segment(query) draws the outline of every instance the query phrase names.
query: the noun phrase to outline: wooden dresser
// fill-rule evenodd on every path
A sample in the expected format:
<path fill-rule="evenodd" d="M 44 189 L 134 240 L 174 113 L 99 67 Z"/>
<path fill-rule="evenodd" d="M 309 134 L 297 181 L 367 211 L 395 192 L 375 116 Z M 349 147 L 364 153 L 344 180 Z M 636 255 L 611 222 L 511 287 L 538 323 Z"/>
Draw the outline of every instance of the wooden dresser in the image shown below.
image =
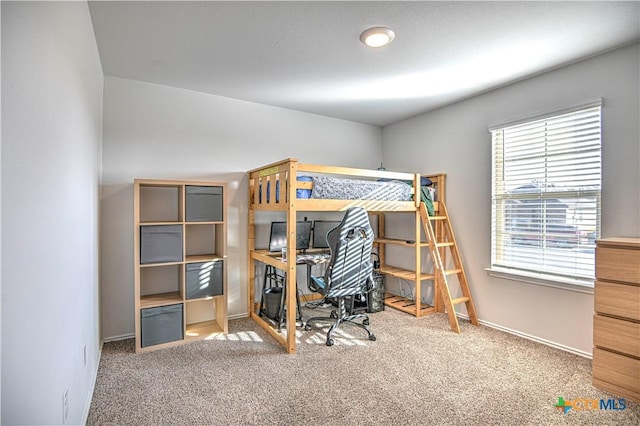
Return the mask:
<path fill-rule="evenodd" d="M 640 238 L 608 238 L 596 241 L 595 294 L 593 369 L 593 385 L 598 388 L 640 402 Z"/>

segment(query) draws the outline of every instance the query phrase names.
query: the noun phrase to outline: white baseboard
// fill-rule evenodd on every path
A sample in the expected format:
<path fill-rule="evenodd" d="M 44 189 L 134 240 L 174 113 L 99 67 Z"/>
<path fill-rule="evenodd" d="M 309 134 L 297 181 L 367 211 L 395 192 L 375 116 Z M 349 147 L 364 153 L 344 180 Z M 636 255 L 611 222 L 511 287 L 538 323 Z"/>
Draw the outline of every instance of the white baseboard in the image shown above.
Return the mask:
<path fill-rule="evenodd" d="M 592 359 L 592 353 L 587 352 L 554 342 L 531 335 L 483 320 L 479 320 L 479 323 L 485 326 L 495 329 L 530 340 L 583 357 L 590 359 Z M 124 335 L 114 336 L 103 339 L 103 343 L 128 339 L 135 338 L 135 334 L 122 334 Z M 249 316 L 247 313 L 241 313 L 227 317 L 230 320 L 245 318 Z M 469 320 L 469 317 L 465 314 L 457 313 L 457 316 L 462 319 Z"/>
<path fill-rule="evenodd" d="M 531 335 L 499 325 L 483 320 L 479 320 L 479 323 L 485 326 L 495 329 L 533 341 L 583 357 L 590 359 L 592 359 L 592 353 L 587 352 L 570 347 L 535 336 Z M 469 316 L 457 312 L 457 316 L 464 319 L 469 320 Z"/>
<path fill-rule="evenodd" d="M 103 339 L 103 343 L 135 338 L 135 333 L 127 333 L 129 334 L 124 334 L 120 335 L 107 337 Z M 239 313 L 241 314 L 236 314 L 228 317 L 229 320 L 245 318 L 249 316 L 247 313 Z"/>
<path fill-rule="evenodd" d="M 129 334 L 125 334 L 117 336 L 113 336 L 109 337 L 103 339 L 103 343 L 111 342 L 114 341 L 118 341 L 128 339 L 135 338 L 135 334 L 133 333 Z"/>

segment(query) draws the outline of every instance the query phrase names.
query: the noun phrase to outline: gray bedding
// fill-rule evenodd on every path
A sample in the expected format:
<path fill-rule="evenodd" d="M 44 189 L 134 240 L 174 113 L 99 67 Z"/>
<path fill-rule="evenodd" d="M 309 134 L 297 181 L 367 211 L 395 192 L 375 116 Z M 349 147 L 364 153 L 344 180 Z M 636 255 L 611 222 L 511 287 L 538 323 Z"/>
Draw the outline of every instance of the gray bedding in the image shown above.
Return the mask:
<path fill-rule="evenodd" d="M 368 200 L 401 201 L 412 201 L 411 188 L 406 182 L 396 181 L 376 181 L 349 179 L 321 176 L 315 176 L 313 179 L 313 190 L 311 194 L 311 198 L 316 199 L 330 199 L 353 200 L 359 199 Z"/>

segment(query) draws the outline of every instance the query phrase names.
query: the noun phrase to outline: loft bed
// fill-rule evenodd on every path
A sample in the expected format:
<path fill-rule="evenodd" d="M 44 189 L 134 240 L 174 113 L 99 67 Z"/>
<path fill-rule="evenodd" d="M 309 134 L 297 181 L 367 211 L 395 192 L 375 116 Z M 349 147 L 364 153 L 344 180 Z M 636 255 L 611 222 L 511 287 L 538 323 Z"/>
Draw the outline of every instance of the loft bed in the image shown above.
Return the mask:
<path fill-rule="evenodd" d="M 284 263 L 279 255 L 255 248 L 255 227 L 256 213 L 264 211 L 285 213 L 287 225 L 287 241 L 288 253 L 296 253 L 295 225 L 298 212 L 330 212 L 343 211 L 350 207 L 363 207 L 371 214 L 378 215 L 378 237 L 376 243 L 382 266 L 382 272 L 405 278 L 405 273 L 424 279 L 434 278 L 421 273 L 420 269 L 421 259 L 420 249 L 424 244 L 384 237 L 384 212 L 406 212 L 415 214 L 415 236 L 412 241 L 421 241 L 420 196 L 415 197 L 424 182 L 424 177 L 428 178 L 437 195 L 433 203 L 434 213 L 438 212 L 440 200 L 444 200 L 445 188 L 445 174 L 422 176 L 418 173 L 407 173 L 305 164 L 301 163 L 296 159 L 290 158 L 249 171 L 248 255 L 248 307 L 249 315 L 291 353 L 296 353 L 296 257 L 289 255 Z M 255 262 L 259 262 L 287 272 L 285 285 L 286 299 L 286 336 L 282 335 L 274 326 L 259 315 L 255 298 Z M 415 248 L 415 271 L 404 271 L 393 267 L 385 271 L 384 244 L 396 244 Z M 417 315 L 424 311 L 419 296 L 420 285 L 416 285 L 416 302 L 412 302 L 413 310 L 400 309 Z M 428 307 L 432 311 L 438 307 Z"/>

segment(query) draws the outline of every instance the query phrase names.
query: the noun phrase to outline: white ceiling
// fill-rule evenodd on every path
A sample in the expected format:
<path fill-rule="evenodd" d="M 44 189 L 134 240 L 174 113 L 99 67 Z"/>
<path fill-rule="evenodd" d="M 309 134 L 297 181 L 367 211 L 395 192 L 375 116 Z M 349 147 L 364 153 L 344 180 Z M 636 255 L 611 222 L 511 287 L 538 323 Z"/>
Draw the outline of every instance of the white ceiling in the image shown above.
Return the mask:
<path fill-rule="evenodd" d="M 640 2 L 553 2 L 456 2 L 383 2 L 379 1 L 339 2 L 304 1 L 300 2 L 143 1 L 139 2 L 90 1 L 89 5 L 104 73 L 108 75 L 178 87 L 233 98 L 382 126 L 425 112 L 527 77 L 640 39 Z M 359 41 L 359 34 L 368 27 L 381 25 L 392 28 L 396 34 L 394 42 L 385 48 L 368 48 Z"/>

